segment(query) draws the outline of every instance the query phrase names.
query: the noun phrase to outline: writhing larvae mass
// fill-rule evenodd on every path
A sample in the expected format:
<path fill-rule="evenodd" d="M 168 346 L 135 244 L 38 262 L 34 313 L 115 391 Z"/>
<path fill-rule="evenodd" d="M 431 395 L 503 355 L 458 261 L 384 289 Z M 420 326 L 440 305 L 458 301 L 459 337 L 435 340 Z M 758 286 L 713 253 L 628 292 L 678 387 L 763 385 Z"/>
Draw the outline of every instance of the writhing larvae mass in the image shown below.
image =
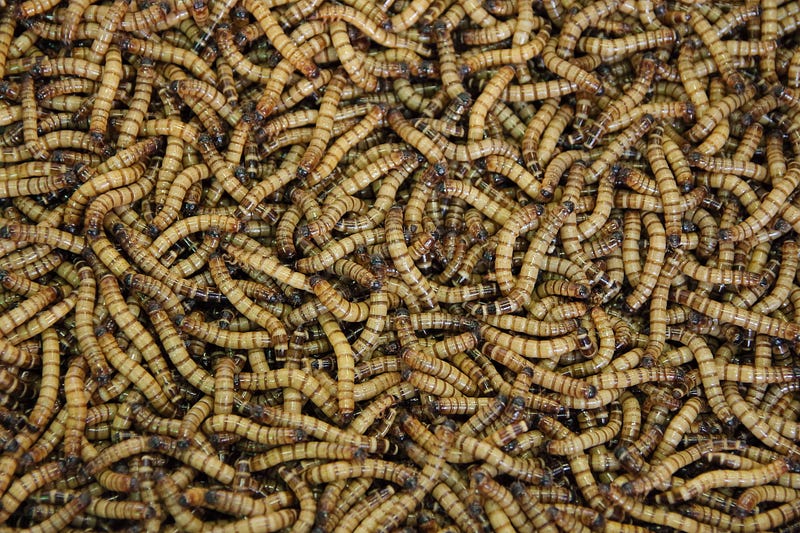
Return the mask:
<path fill-rule="evenodd" d="M 601 531 L 791 531 L 800 520 L 798 252 L 800 163 L 800 10 L 795 2 L 602 0 L 486 1 L 165 0 L 161 2 L 24 0 L 0 6 L 0 530 L 246 531 Z"/>

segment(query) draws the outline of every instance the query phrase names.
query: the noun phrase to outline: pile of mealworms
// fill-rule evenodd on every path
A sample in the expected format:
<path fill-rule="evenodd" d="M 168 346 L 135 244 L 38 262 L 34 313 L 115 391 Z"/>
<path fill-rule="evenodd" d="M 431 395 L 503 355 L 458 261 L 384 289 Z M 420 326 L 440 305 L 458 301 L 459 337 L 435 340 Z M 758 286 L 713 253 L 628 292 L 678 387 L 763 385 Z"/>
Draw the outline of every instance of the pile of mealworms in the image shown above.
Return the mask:
<path fill-rule="evenodd" d="M 799 531 L 800 518 L 800 196 L 800 0 L 578 0 L 0 0 L 0 531 L 362 532 Z"/>

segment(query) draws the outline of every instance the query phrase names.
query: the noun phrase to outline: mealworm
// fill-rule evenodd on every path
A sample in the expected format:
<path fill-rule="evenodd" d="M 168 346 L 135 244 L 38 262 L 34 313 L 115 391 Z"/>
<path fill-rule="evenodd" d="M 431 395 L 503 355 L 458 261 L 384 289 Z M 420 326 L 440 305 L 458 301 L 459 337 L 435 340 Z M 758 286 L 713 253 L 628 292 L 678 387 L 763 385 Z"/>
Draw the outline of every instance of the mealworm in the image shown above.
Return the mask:
<path fill-rule="evenodd" d="M 796 521 L 796 374 L 791 341 L 795 341 L 798 205 L 795 199 L 800 57 L 793 46 L 800 13 L 793 3 L 718 5 L 616 0 L 582 3 L 445 0 L 250 3 L 192 1 L 132 5 L 126 0 L 64 4 L 30 0 L 0 9 L 0 291 L 0 421 L 2 513 L 11 526 L 40 531 L 107 528 L 122 519 L 133 529 L 251 531 L 287 528 L 331 530 L 646 530 L 778 530 Z M 724 441 L 748 431 L 752 441 Z"/>

